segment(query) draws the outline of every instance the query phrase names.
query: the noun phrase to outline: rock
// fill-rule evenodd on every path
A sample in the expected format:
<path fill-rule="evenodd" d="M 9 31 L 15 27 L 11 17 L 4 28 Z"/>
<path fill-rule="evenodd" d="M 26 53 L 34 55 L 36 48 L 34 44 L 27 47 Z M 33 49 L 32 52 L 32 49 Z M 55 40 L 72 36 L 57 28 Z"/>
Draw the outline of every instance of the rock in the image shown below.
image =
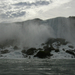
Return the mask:
<path fill-rule="evenodd" d="M 42 43 L 41 46 L 45 45 L 46 44 Z"/>
<path fill-rule="evenodd" d="M 1 50 L 1 54 L 9 53 L 9 51 L 7 50 L 3 50 L 2 52 Z"/>
<path fill-rule="evenodd" d="M 55 49 L 51 44 L 50 48 L 51 50 L 55 50 Z"/>
<path fill-rule="evenodd" d="M 38 48 L 37 50 L 44 50 L 42 48 Z"/>
<path fill-rule="evenodd" d="M 74 48 L 74 47 L 70 45 L 71 46 L 67 46 L 70 48 Z"/>
<path fill-rule="evenodd" d="M 29 48 L 31 49 L 25 50 L 25 49 L 21 51 L 23 54 L 31 55 L 35 54 L 33 53 L 38 49 L 34 48 Z"/>
<path fill-rule="evenodd" d="M 20 49 L 16 46 L 14 46 L 14 50 Z"/>
<path fill-rule="evenodd" d="M 59 49 L 55 49 L 55 52 L 59 52 Z"/>
<path fill-rule="evenodd" d="M 75 56 L 75 53 L 73 51 L 69 50 L 66 51 L 66 52 Z"/>
<path fill-rule="evenodd" d="M 43 47 L 43 49 L 55 50 L 55 48 L 51 45 L 50 47 L 46 46 Z"/>
<path fill-rule="evenodd" d="M 26 52 L 26 50 L 22 50 L 21 52 L 25 54 Z"/>
<path fill-rule="evenodd" d="M 51 56 L 53 55 L 46 51 L 40 51 L 33 57 L 45 58 L 49 57 L 47 56 Z"/>
<path fill-rule="evenodd" d="M 26 53 L 28 55 L 33 55 L 34 53 L 37 49 L 35 48 L 31 48 L 27 50 Z"/>
<path fill-rule="evenodd" d="M 52 49 L 51 48 L 47 48 L 43 51 L 48 52 L 50 53 Z"/>
<path fill-rule="evenodd" d="M 23 53 L 22 54 L 24 58 L 28 57 L 29 56 Z"/>
<path fill-rule="evenodd" d="M 65 45 L 69 43 L 69 42 L 64 39 L 60 38 L 55 38 L 57 39 L 53 38 L 51 38 L 47 40 L 46 44 L 49 45 L 53 45 L 51 44 L 55 42 L 59 42 L 58 45 L 58 46 L 63 45 Z"/>
<path fill-rule="evenodd" d="M 61 49 L 64 51 L 65 51 L 65 49 Z"/>
<path fill-rule="evenodd" d="M 48 47 L 49 46 L 44 46 L 43 49 L 47 49 Z"/>

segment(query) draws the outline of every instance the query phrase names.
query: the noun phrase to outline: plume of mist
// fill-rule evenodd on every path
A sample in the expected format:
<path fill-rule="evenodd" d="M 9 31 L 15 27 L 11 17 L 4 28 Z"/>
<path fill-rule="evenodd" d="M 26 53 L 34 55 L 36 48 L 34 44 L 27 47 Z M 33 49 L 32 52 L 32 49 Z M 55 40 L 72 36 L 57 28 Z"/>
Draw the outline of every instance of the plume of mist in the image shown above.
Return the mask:
<path fill-rule="evenodd" d="M 46 41 L 48 38 L 53 37 L 54 37 L 52 28 L 47 25 L 43 25 L 33 24 L 28 25 L 24 24 L 25 25 L 14 23 L 10 23 L 6 24 L 0 24 L 0 42 L 3 42 L 7 40 L 15 40 L 15 43 L 13 44 L 16 44 L 24 46 L 29 46 L 27 47 L 31 46 L 29 47 L 33 46 L 33 47 Z"/>
<path fill-rule="evenodd" d="M 0 24 L 0 45 L 3 41 L 4 43 L 7 39 L 9 42 L 12 40 L 14 41 L 14 45 L 20 45 L 24 47 L 34 47 L 41 44 L 42 43 L 46 42 L 49 38 L 63 38 L 71 42 L 75 42 L 75 33 L 74 35 L 75 31 L 75 20 L 67 18 L 63 18 L 59 17 L 59 18 L 52 19 L 44 21 L 43 20 L 41 24 L 40 22 L 42 21 L 38 19 L 36 20 L 32 20 L 28 21 L 28 24 L 27 21 L 18 23 L 6 23 Z"/>

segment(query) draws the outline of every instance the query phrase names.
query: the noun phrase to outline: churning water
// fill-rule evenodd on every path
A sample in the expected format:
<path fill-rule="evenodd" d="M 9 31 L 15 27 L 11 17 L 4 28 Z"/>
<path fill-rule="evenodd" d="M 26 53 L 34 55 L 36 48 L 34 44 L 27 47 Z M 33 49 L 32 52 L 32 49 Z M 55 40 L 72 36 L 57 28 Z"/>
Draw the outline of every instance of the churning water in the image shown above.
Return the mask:
<path fill-rule="evenodd" d="M 75 75 L 75 60 L 73 59 L 0 59 L 0 75 Z"/>

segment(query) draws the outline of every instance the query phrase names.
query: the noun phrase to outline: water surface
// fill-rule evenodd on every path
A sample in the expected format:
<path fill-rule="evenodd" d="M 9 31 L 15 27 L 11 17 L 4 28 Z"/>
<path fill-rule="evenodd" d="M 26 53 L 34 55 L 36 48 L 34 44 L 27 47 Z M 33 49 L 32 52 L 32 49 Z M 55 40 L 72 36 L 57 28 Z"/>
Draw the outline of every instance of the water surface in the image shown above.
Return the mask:
<path fill-rule="evenodd" d="M 75 75 L 75 60 L 73 59 L 42 59 L 44 60 L 40 59 L 33 59 L 35 60 L 31 59 L 0 59 L 0 75 Z"/>

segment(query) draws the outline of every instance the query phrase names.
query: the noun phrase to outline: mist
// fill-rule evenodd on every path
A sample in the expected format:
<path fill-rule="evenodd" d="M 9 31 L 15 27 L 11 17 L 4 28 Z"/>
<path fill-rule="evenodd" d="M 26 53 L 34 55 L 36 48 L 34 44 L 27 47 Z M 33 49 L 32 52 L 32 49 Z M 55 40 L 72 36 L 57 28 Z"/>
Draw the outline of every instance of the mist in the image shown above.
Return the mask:
<path fill-rule="evenodd" d="M 40 46 L 42 42 L 43 44 L 46 40 L 47 41 L 48 38 L 53 38 L 54 37 L 54 33 L 52 28 L 47 25 L 41 25 L 43 24 L 39 25 L 37 23 L 35 24 L 30 24 L 28 25 L 23 23 L 23 26 L 21 22 L 21 24 L 15 23 L 6 23 L 4 24 L 0 24 L 0 42 L 2 43 L 6 41 L 7 40 L 11 40 L 9 41 L 13 40 L 14 41 L 14 45 L 20 45 L 26 47 L 34 47 L 40 44 Z"/>
<path fill-rule="evenodd" d="M 75 30 L 75 26 L 74 26 L 75 24 L 74 19 L 66 18 L 59 17 L 57 18 L 51 19 L 43 21 L 44 20 L 36 19 L 30 20 L 22 22 L 10 23 L 1 23 L 0 26 L 0 44 L 4 43 L 6 40 L 6 44 L 8 40 L 10 42 L 14 44 L 12 45 L 16 45 L 26 47 L 35 47 L 42 44 L 43 43 L 44 43 L 50 38 L 62 38 L 67 40 L 71 42 L 75 42 L 75 36 L 74 34 Z"/>

